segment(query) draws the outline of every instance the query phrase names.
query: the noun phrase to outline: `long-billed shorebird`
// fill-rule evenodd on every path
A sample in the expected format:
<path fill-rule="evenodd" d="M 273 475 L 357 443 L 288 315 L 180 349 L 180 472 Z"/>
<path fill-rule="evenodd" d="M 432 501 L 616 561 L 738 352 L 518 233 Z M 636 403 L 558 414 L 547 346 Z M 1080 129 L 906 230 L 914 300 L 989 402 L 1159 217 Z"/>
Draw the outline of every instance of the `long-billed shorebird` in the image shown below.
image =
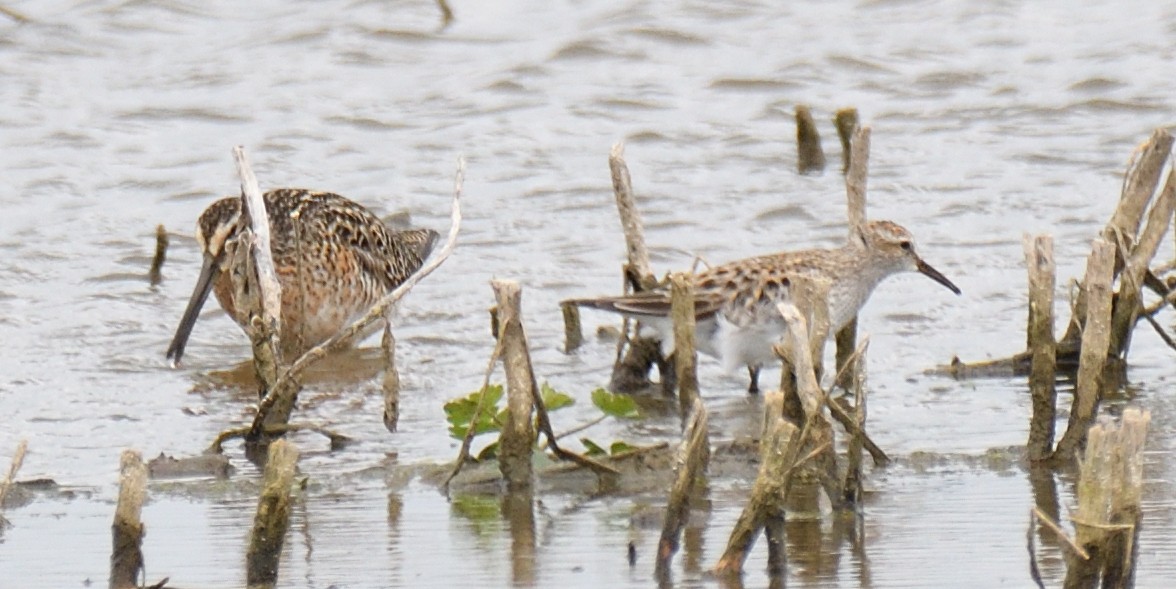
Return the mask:
<path fill-rule="evenodd" d="M 322 342 L 366 312 L 377 301 L 421 267 L 434 245 L 439 234 L 429 229 L 392 230 L 366 208 L 342 196 L 327 192 L 285 188 L 267 191 L 263 196 L 270 223 L 272 257 L 281 288 L 281 339 L 284 356 L 290 357 Z M 222 308 L 244 329 L 249 319 L 247 309 L 238 308 L 234 300 L 234 290 L 227 265 L 243 258 L 233 254 L 239 246 L 241 211 L 239 197 L 228 197 L 212 203 L 198 218 L 196 235 L 204 260 L 193 292 L 166 355 L 179 363 L 191 332 L 210 291 L 214 293 Z"/>
<path fill-rule="evenodd" d="M 744 259 L 710 268 L 694 276 L 697 349 L 721 360 L 728 372 L 746 364 L 753 379 L 749 391 L 756 391 L 759 366 L 776 358 L 773 348 L 787 329 L 775 303 L 790 300 L 790 278 L 801 277 L 827 282 L 830 334 L 836 333 L 856 316 L 876 287 L 887 277 L 903 272 L 920 272 L 957 294 L 961 292 L 953 283 L 917 255 L 911 232 L 894 222 L 881 220 L 868 222 L 856 228 L 848 243 L 838 248 L 785 252 Z M 669 293 L 663 289 L 629 295 L 569 300 L 573 304 L 615 312 L 632 318 L 653 329 L 661 342 L 672 343 Z"/>

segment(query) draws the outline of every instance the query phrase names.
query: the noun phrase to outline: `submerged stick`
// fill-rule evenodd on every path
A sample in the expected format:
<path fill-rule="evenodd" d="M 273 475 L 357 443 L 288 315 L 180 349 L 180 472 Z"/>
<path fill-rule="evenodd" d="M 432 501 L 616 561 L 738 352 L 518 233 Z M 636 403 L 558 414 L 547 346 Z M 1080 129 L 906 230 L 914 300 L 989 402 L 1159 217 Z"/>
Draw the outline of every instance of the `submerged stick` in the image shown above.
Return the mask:
<path fill-rule="evenodd" d="M 849 169 L 851 161 L 851 146 L 854 133 L 858 130 L 859 124 L 858 113 L 855 108 L 845 108 L 837 111 L 834 118 L 834 122 L 841 143 L 842 151 L 842 170 L 843 174 L 847 173 Z"/>
<path fill-rule="evenodd" d="M 273 586 L 277 580 L 281 551 L 289 524 L 289 498 L 299 450 L 291 443 L 283 439 L 276 441 L 269 446 L 263 484 L 259 499 L 247 554 L 247 583 L 249 587 L 260 586 Z"/>
<path fill-rule="evenodd" d="M 1052 452 L 1055 434 L 1056 408 L 1056 356 L 1057 346 L 1054 336 L 1054 295 L 1056 270 L 1053 255 L 1053 241 L 1051 236 L 1041 235 L 1032 238 L 1026 234 L 1023 240 L 1029 275 L 1029 314 L 1027 334 L 1027 348 L 1032 354 L 1032 365 L 1029 381 L 1033 408 L 1027 445 L 1029 460 L 1036 461 L 1047 459 Z"/>
<path fill-rule="evenodd" d="M 372 324 L 384 318 L 388 310 L 407 294 L 413 287 L 447 260 L 455 247 L 462 220 L 460 202 L 465 166 L 464 159 L 459 159 L 451 208 L 451 225 L 445 242 L 437 254 L 396 288 L 382 297 L 368 311 L 365 315 L 328 339 L 305 353 L 280 374 L 272 390 L 280 392 L 308 367 L 322 358 L 330 351 L 338 349 L 350 342 Z M 283 403 L 293 404 L 298 391 L 294 390 L 280 395 L 270 393 L 259 403 L 258 416 L 253 422 L 250 437 L 256 439 L 261 435 L 265 415 L 273 405 L 279 402 L 279 395 L 284 398 Z"/>
<path fill-rule="evenodd" d="M 1151 413 L 1129 406 L 1118 423 L 1106 418 L 1090 429 L 1087 446 L 1079 465 L 1077 496 L 1078 506 L 1073 518 L 1076 532 L 1075 542 L 1093 557 L 1087 560 L 1068 554 L 1065 588 L 1096 587 L 1100 578 L 1103 587 L 1132 587 L 1141 519 L 1141 492 L 1143 477 L 1143 452 Z"/>
<path fill-rule="evenodd" d="M 803 174 L 818 173 L 824 170 L 826 163 L 826 158 L 821 146 L 820 138 L 810 108 L 806 105 L 795 105 L 795 119 L 797 131 L 798 173 Z"/>
<path fill-rule="evenodd" d="M 502 343 L 502 357 L 507 383 L 507 414 L 501 430 L 499 448 L 499 467 L 510 493 L 531 488 L 533 478 L 532 455 L 535 436 L 532 426 L 533 400 L 538 393 L 533 388 L 535 380 L 526 340 L 521 321 L 521 289 L 517 281 L 495 280 L 491 284 L 496 298 L 499 323 L 499 338 Z"/>
<path fill-rule="evenodd" d="M 131 450 L 124 450 L 120 460 L 120 490 L 112 530 L 113 545 L 109 583 L 110 589 L 119 589 L 140 587 L 139 578 L 143 570 L 143 557 L 141 546 L 145 532 L 145 528 L 141 521 L 142 506 L 146 496 L 147 468 L 138 452 Z"/>
<path fill-rule="evenodd" d="M 660 579 L 668 579 L 671 561 L 678 550 L 682 531 L 688 523 L 690 510 L 690 498 L 693 490 L 704 481 L 710 454 L 707 411 L 697 397 L 692 406 L 692 412 L 684 430 L 682 443 L 678 455 L 678 462 L 676 478 L 671 488 L 659 543 L 655 574 Z"/>
<path fill-rule="evenodd" d="M 151 286 L 158 286 L 162 281 L 162 267 L 166 259 L 166 254 L 169 244 L 169 238 L 164 225 L 160 224 L 156 230 L 156 244 L 155 251 L 149 271 L 148 276 Z"/>
<path fill-rule="evenodd" d="M 383 419 L 386 429 L 390 432 L 396 432 L 399 414 L 400 380 L 395 360 L 395 339 L 392 329 L 390 320 L 386 320 L 381 345 L 384 363 L 384 372 L 382 384 L 383 399 L 384 403 Z"/>
<path fill-rule="evenodd" d="M 791 479 L 791 471 L 799 456 L 803 435 L 797 427 L 782 417 L 784 398 L 779 392 L 772 392 L 765 397 L 765 430 L 760 443 L 760 464 L 758 473 L 752 487 L 748 503 L 741 513 L 733 529 L 723 554 L 714 568 L 714 573 L 721 576 L 736 576 L 741 574 L 747 557 L 757 538 L 769 518 L 779 519 L 784 517 L 784 507 Z"/>
<path fill-rule="evenodd" d="M 1070 461 L 1085 440 L 1087 430 L 1093 422 L 1101 393 L 1100 388 L 1110 340 L 1110 326 L 1112 298 L 1111 285 L 1115 256 L 1115 246 L 1104 239 L 1099 238 L 1094 241 L 1086 272 L 1086 285 L 1087 314 L 1082 331 L 1080 362 L 1074 399 L 1067 429 L 1050 459 L 1060 461 Z"/>
<path fill-rule="evenodd" d="M 674 344 L 674 367 L 679 390 L 679 407 L 683 425 L 697 403 L 701 403 L 696 369 L 697 357 L 695 342 L 695 301 L 692 275 L 687 273 L 673 273 L 671 277 L 671 315 L 673 322 Z"/>

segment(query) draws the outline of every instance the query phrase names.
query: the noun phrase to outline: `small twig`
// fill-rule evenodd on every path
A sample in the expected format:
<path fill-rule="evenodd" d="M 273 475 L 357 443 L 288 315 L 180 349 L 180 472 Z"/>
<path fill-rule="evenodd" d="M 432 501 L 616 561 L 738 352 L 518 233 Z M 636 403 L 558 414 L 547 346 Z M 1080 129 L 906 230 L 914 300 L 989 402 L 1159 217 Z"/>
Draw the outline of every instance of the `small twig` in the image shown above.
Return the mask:
<path fill-rule="evenodd" d="M 602 422 L 607 419 L 610 415 L 604 414 L 588 422 L 575 427 L 556 436 L 557 440 L 582 432 Z"/>
<path fill-rule="evenodd" d="M 1154 318 L 1151 314 L 1144 314 L 1143 316 L 1154 329 L 1156 332 L 1167 345 L 1174 350 L 1176 350 L 1176 340 L 1169 336 L 1164 329 Z"/>
<path fill-rule="evenodd" d="M 275 436 L 293 432 L 306 431 L 317 433 L 329 439 L 333 446 L 350 441 L 350 437 L 333 431 L 324 427 L 311 424 L 288 424 L 279 424 L 265 425 L 261 433 L 268 436 Z M 223 453 L 223 443 L 236 438 L 247 438 L 253 430 L 252 426 L 239 427 L 221 431 L 205 452 L 218 454 Z"/>
<path fill-rule="evenodd" d="M 18 12 L 9 8 L 0 5 L 0 14 L 4 14 L 13 20 L 19 23 L 24 23 L 31 22 L 29 18 Z"/>
<path fill-rule="evenodd" d="M 824 403 L 829 409 L 831 414 L 845 429 L 849 434 L 860 436 L 864 447 L 870 454 L 875 466 L 882 466 L 890 462 L 889 457 L 871 438 L 862 426 L 847 412 L 837 403 L 832 400 L 828 392 L 821 389 L 824 397 Z M 869 344 L 869 337 L 864 335 L 861 341 L 843 365 L 834 382 L 842 378 L 844 373 L 858 361 L 864 353 Z"/>
<path fill-rule="evenodd" d="M 344 329 L 302 355 L 288 368 L 280 374 L 271 391 L 282 391 L 287 383 L 293 380 L 308 367 L 325 356 L 328 352 L 342 347 L 356 337 L 372 324 L 384 318 L 388 309 L 402 298 L 421 280 L 430 274 L 448 259 L 456 245 L 462 219 L 460 201 L 465 171 L 465 163 L 463 158 L 459 158 L 451 209 L 451 226 L 445 243 L 437 255 L 393 290 L 386 294 L 369 309 L 366 315 L 352 323 Z M 258 435 L 263 427 L 261 418 L 277 401 L 277 395 L 267 394 L 258 407 L 259 418 L 254 420 L 251 436 Z"/>
<path fill-rule="evenodd" d="M 1031 508 L 1031 516 L 1037 520 L 1042 525 L 1055 534 L 1067 547 L 1084 560 L 1089 560 L 1090 556 L 1088 552 L 1072 540 L 1062 528 L 1037 506 Z"/>
<path fill-rule="evenodd" d="M 442 489 L 448 490 L 450 482 L 457 476 L 466 462 L 471 458 L 470 449 L 476 433 L 476 421 L 483 411 L 486 391 L 489 386 L 489 381 L 498 362 L 501 357 L 503 349 L 502 339 L 498 338 L 485 372 L 480 395 L 461 445 L 457 459 L 453 469 L 442 485 Z"/>
<path fill-rule="evenodd" d="M 441 29 L 443 30 L 453 23 L 455 19 L 454 13 L 447 0 L 436 0 L 439 8 L 442 14 L 442 22 Z"/>

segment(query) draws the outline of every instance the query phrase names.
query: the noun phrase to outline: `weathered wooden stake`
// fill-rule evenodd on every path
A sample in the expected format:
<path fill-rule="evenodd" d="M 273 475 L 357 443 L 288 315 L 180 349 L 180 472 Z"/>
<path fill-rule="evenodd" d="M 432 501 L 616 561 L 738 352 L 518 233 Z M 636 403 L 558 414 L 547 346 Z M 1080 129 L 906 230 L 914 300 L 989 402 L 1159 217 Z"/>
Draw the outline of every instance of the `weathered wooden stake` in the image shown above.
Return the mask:
<path fill-rule="evenodd" d="M 392 329 L 391 321 L 387 320 L 385 324 L 382 340 L 382 349 L 384 364 L 384 370 L 382 388 L 384 405 L 383 420 L 387 430 L 394 433 L 397 429 L 399 414 L 400 380 L 395 359 L 395 339 Z"/>
<path fill-rule="evenodd" d="M 289 524 L 290 509 L 289 500 L 299 450 L 287 440 L 281 439 L 269 445 L 262 487 L 246 557 L 247 586 L 252 587 L 272 587 L 276 584 L 282 547 Z"/>
<path fill-rule="evenodd" d="M 147 469 L 138 451 L 126 450 L 122 453 L 120 464 L 120 490 L 112 530 L 113 545 L 109 583 L 110 589 L 122 589 L 140 586 L 139 578 L 143 571 L 143 557 L 141 546 L 146 527 L 141 522 L 142 507 L 146 493 Z"/>
<path fill-rule="evenodd" d="M 1032 353 L 1032 367 L 1029 379 L 1033 409 L 1027 445 L 1029 460 L 1036 461 L 1047 459 L 1052 453 L 1055 433 L 1056 403 L 1055 373 L 1057 345 L 1054 336 L 1054 294 L 1056 277 L 1052 236 L 1040 235 L 1032 238 L 1026 234 L 1023 240 L 1029 276 L 1029 313 L 1027 333 L 1027 349 Z"/>
<path fill-rule="evenodd" d="M 697 403 L 701 403 L 696 370 L 697 358 L 695 343 L 695 307 L 693 277 L 690 273 L 673 273 L 671 277 L 671 316 L 673 321 L 674 339 L 674 361 L 676 381 L 678 385 L 680 414 L 684 425 Z"/>
<path fill-rule="evenodd" d="M 655 573 L 659 579 L 668 579 L 673 555 L 678 551 L 681 534 L 689 520 L 691 494 L 703 483 L 710 455 L 707 412 L 700 400 L 696 398 L 692 407 L 692 411 L 683 433 L 683 439 L 678 454 L 676 479 L 671 488 L 661 535 L 659 542 Z"/>
<path fill-rule="evenodd" d="M 526 340 L 521 321 L 521 289 L 517 281 L 495 280 L 491 282 L 496 298 L 499 322 L 499 333 L 503 348 L 503 360 L 507 384 L 507 415 L 501 431 L 499 450 L 499 467 L 511 493 L 530 489 L 533 481 L 532 458 L 535 437 L 532 418 L 534 410 L 533 400 L 536 394 L 533 389 L 534 377 Z"/>
<path fill-rule="evenodd" d="M 1101 237 L 1094 241 L 1086 272 L 1085 286 L 1087 306 L 1087 314 L 1082 330 L 1080 362 L 1075 393 L 1067 429 L 1050 459 L 1057 461 L 1071 461 L 1084 442 L 1087 430 L 1093 422 L 1101 393 L 1101 383 L 1110 340 L 1110 326 L 1112 298 L 1111 284 L 1115 259 L 1115 246 Z"/>
<path fill-rule="evenodd" d="M 806 105 L 795 105 L 795 118 L 797 130 L 798 173 L 803 174 L 818 173 L 824 170 L 826 163 L 826 158 L 821 146 L 820 138 L 810 108 Z"/>
<path fill-rule="evenodd" d="M 1064 584 L 1065 589 L 1100 587 L 1110 588 L 1125 588 L 1134 586 L 1134 574 L 1141 520 L 1141 490 L 1143 478 L 1143 452 L 1151 413 L 1134 407 L 1124 409 L 1120 422 L 1105 418 L 1090 429 L 1086 449 L 1079 465 L 1080 470 L 1077 494 L 1078 506 L 1073 518 L 1076 531 L 1076 541 L 1092 558 L 1083 559 L 1072 553 L 1067 553 L 1067 573 Z"/>

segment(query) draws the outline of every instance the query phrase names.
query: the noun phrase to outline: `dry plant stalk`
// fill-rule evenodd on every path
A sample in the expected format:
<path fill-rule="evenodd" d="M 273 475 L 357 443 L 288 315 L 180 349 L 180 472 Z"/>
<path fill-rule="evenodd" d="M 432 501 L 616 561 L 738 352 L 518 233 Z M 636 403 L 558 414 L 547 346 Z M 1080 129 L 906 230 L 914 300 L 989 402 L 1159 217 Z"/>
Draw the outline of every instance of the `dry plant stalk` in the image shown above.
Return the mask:
<path fill-rule="evenodd" d="M 1106 418 L 1090 429 L 1087 446 L 1079 465 L 1080 472 L 1077 493 L 1078 506 L 1073 518 L 1076 531 L 1075 542 L 1091 555 L 1091 559 L 1082 559 L 1073 554 L 1067 554 L 1067 573 L 1064 586 L 1068 588 L 1093 587 L 1100 583 L 1104 587 L 1131 587 L 1134 583 L 1134 573 L 1141 519 L 1141 492 L 1143 477 L 1143 452 L 1151 413 L 1134 407 L 1128 407 L 1119 422 Z"/>
<path fill-rule="evenodd" d="M 23 463 L 23 460 L 27 451 L 28 444 L 27 440 L 22 439 L 18 444 L 12 457 L 9 469 L 5 477 L 0 483 L 0 531 L 8 523 L 2 514 L 4 503 L 7 495 L 9 491 L 15 483 L 15 478 Z"/>
<path fill-rule="evenodd" d="M 795 105 L 795 118 L 797 133 L 798 160 L 797 165 L 799 174 L 819 173 L 824 170 L 826 163 L 826 158 L 821 145 L 820 136 L 815 124 L 810 108 L 806 105 Z"/>
<path fill-rule="evenodd" d="M 259 440 L 267 426 L 266 416 L 275 405 L 292 407 L 298 392 L 294 384 L 298 376 L 308 367 L 322 358 L 329 352 L 344 347 L 375 322 L 383 319 L 391 307 L 401 299 L 421 280 L 429 275 L 448 259 L 456 245 L 462 218 L 460 204 L 465 168 L 464 159 L 459 159 L 451 208 L 451 225 L 445 242 L 440 250 L 424 265 L 393 290 L 385 295 L 371 307 L 365 315 L 328 339 L 305 353 L 279 374 L 276 382 L 264 399 L 259 403 L 257 415 L 252 424 L 248 439 Z"/>
<path fill-rule="evenodd" d="M 1087 314 L 1082 331 L 1080 361 L 1075 395 L 1067 429 L 1050 459 L 1057 461 L 1071 461 L 1085 438 L 1087 430 L 1093 422 L 1101 393 L 1100 388 L 1110 340 L 1113 271 L 1115 259 L 1115 246 L 1099 237 L 1094 242 L 1086 271 L 1085 287 L 1087 304 Z"/>
<path fill-rule="evenodd" d="M 0 14 L 2 14 L 21 24 L 30 22 L 29 18 L 21 13 L 4 6 L 0 6 Z"/>
<path fill-rule="evenodd" d="M 1055 378 L 1057 345 L 1054 336 L 1054 295 L 1056 275 L 1052 237 L 1047 235 L 1032 237 L 1026 235 L 1023 240 L 1029 276 L 1029 313 L 1027 333 L 1027 349 L 1032 353 L 1032 366 L 1029 380 L 1033 409 L 1027 446 L 1029 459 L 1034 462 L 1047 459 L 1052 452 L 1055 434 L 1056 398 Z"/>
<path fill-rule="evenodd" d="M 866 222 L 867 185 L 871 131 L 870 127 L 858 127 L 856 110 L 838 112 L 835 121 L 842 140 L 845 157 L 845 177 L 847 200 L 847 218 L 849 225 L 849 239 L 854 239 L 854 229 Z M 856 315 L 850 322 L 835 334 L 835 366 L 838 373 L 842 373 L 855 347 L 857 328 L 857 320 Z M 854 381 L 852 372 L 846 372 L 844 379 L 838 379 L 834 384 L 847 390 Z"/>
<path fill-rule="evenodd" d="M 154 254 L 148 275 L 149 281 L 152 286 L 158 286 L 162 281 L 162 267 L 166 259 L 166 254 L 169 244 L 169 238 L 164 225 L 160 224 L 156 230 L 156 245 Z"/>
<path fill-rule="evenodd" d="M 688 523 L 690 510 L 690 498 L 695 488 L 704 482 L 704 478 L 708 465 L 710 453 L 707 412 L 700 400 L 696 399 L 692 407 L 692 411 L 683 433 L 683 438 L 678 454 L 676 479 L 671 488 L 659 543 L 655 574 L 660 579 L 668 579 L 671 561 L 678 550 L 681 533 Z"/>
<path fill-rule="evenodd" d="M 272 586 L 276 583 L 282 547 L 289 524 L 290 509 L 289 501 L 296 464 L 299 454 L 298 449 L 287 440 L 280 439 L 269 446 L 262 487 L 246 557 L 248 586 Z"/>
<path fill-rule="evenodd" d="M 865 386 L 865 373 L 864 350 L 869 341 L 867 337 L 847 365 L 854 376 L 853 390 L 855 399 L 854 427 L 851 432 L 847 450 L 847 464 L 845 478 L 842 488 L 845 504 L 857 506 L 861 504 L 863 492 L 862 451 L 868 439 L 864 430 L 867 413 Z M 826 398 L 827 405 L 832 409 L 835 403 Z"/>
<path fill-rule="evenodd" d="M 854 108 L 839 109 L 835 114 L 834 123 L 841 143 L 842 151 L 842 170 L 843 174 L 847 173 L 850 167 L 852 146 L 852 139 L 859 127 L 859 119 L 857 110 Z"/>
<path fill-rule="evenodd" d="M 141 521 L 142 506 L 146 496 L 147 469 L 139 452 L 125 449 L 120 460 L 120 488 L 112 531 L 113 544 L 109 584 L 110 589 L 119 589 L 140 587 L 139 578 L 143 571 L 143 557 L 141 546 L 145 532 L 145 528 Z"/>
<path fill-rule="evenodd" d="M 674 341 L 674 359 L 675 375 L 679 390 L 679 407 L 683 425 L 697 404 L 701 404 L 696 368 L 697 362 L 695 335 L 695 305 L 693 277 L 690 273 L 673 273 L 671 277 L 671 316 L 673 321 Z"/>
<path fill-rule="evenodd" d="M 395 339 L 392 329 L 390 320 L 386 317 L 382 343 L 382 349 L 384 364 L 384 371 L 382 387 L 384 405 L 383 418 L 386 429 L 390 432 L 396 432 L 399 414 L 400 380 L 395 360 Z"/>
<path fill-rule="evenodd" d="M 783 417 L 784 396 L 779 392 L 771 392 L 765 396 L 765 427 L 760 444 L 760 466 L 747 503 L 733 529 L 724 552 L 714 569 L 715 574 L 722 576 L 736 576 L 742 574 L 743 566 L 756 539 L 769 519 L 783 519 L 785 506 L 793 467 L 797 462 L 804 435 L 798 428 Z"/>
<path fill-rule="evenodd" d="M 569 303 L 561 303 L 561 312 L 563 317 L 565 329 L 565 352 L 569 353 L 579 348 L 583 342 L 582 324 L 579 309 L 577 305 Z"/>
<path fill-rule="evenodd" d="M 538 394 L 535 388 L 535 378 L 521 321 L 521 289 L 517 281 L 495 280 L 490 283 L 495 293 L 499 323 L 499 339 L 502 343 L 502 357 L 507 383 L 507 415 L 501 430 L 499 449 L 499 467 L 510 493 L 530 489 L 533 481 L 532 460 L 535 434 L 532 428 L 533 400 Z"/>

